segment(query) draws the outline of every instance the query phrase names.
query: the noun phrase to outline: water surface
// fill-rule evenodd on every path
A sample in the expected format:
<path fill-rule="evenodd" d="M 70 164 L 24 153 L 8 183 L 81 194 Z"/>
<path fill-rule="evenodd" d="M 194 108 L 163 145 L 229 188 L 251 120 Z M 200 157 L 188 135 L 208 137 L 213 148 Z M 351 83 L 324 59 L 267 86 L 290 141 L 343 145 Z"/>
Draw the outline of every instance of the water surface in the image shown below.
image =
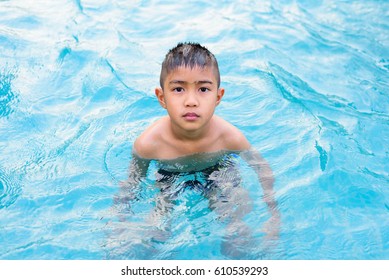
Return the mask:
<path fill-rule="evenodd" d="M 144 184 L 145 199 L 138 202 L 132 225 L 122 225 L 124 233 L 113 241 L 106 236 L 111 221 L 116 222 L 111 213 L 114 197 L 119 189 L 119 182 L 126 179 L 134 140 L 147 126 L 165 113 L 154 96 L 154 88 L 158 86 L 160 65 L 165 53 L 179 41 L 197 41 L 208 47 L 218 58 L 225 95 L 216 113 L 241 129 L 255 148 L 268 160 L 275 174 L 275 191 L 282 217 L 280 240 L 271 254 L 263 255 L 261 229 L 268 217 L 260 186 L 251 170 L 242 163 L 243 183 L 254 203 L 252 212 L 245 217 L 245 222 L 254 230 L 259 242 L 251 257 L 278 259 L 389 259 L 389 188 L 388 164 L 389 120 L 388 73 L 389 69 L 388 2 L 384 1 L 219 1 L 215 2 L 195 1 L 85 1 L 80 0 L 36 1 L 13 0 L 0 2 L 0 259 L 69 259 L 148 258 L 147 252 L 155 248 L 143 240 L 142 235 L 149 227 L 146 217 L 158 192 L 152 187 L 156 177 L 152 171 Z M 172 224 L 172 234 L 167 242 L 158 244 L 158 252 L 150 258 L 209 259 L 225 259 L 222 249 L 223 225 L 209 209 L 207 200 L 195 192 L 187 191 L 177 209 Z M 108 249 L 115 242 L 126 244 L 130 238 L 136 249 L 122 253 Z"/>

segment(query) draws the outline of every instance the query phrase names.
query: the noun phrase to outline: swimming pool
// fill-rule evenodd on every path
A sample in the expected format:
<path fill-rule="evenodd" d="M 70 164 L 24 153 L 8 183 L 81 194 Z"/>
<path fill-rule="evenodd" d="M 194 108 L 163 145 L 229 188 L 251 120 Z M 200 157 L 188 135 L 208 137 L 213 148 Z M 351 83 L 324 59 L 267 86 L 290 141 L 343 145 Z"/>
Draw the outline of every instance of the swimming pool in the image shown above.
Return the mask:
<path fill-rule="evenodd" d="M 221 251 L 224 228 L 201 195 L 192 191 L 185 192 L 173 214 L 171 235 L 163 242 L 149 243 L 143 239 L 150 227 L 146 219 L 156 193 L 153 171 L 143 185 L 144 198 L 133 206 L 134 213 L 126 224 L 117 221 L 112 206 L 121 181 L 126 179 L 133 141 L 145 127 L 165 113 L 154 98 L 153 90 L 158 84 L 160 64 L 167 50 L 180 41 L 198 41 L 208 47 L 218 59 L 226 95 L 216 112 L 241 129 L 255 148 L 259 150 L 272 166 L 276 179 L 275 188 L 282 219 L 280 238 L 271 250 L 264 252 L 261 228 L 269 216 L 261 198 L 261 190 L 250 169 L 241 163 L 244 184 L 254 202 L 252 211 L 244 218 L 258 241 L 245 258 L 262 259 L 389 259 L 389 253 L 389 110 L 389 34 L 387 1 L 214 1 L 189 1 L 179 4 L 174 1 L 65 1 L 14 1 L 0 1 L 0 259 L 144 259 L 228 259 Z"/>

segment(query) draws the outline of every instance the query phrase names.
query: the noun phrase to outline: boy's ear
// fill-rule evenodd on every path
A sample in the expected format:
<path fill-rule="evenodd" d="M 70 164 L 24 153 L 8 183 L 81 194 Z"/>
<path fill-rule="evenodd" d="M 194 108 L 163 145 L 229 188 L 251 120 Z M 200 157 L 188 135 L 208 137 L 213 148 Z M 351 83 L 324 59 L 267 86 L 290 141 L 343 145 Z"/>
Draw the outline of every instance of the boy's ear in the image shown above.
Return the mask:
<path fill-rule="evenodd" d="M 166 109 L 166 105 L 164 96 L 163 89 L 161 88 L 156 88 L 155 91 L 155 93 L 159 102 L 162 107 Z"/>
<path fill-rule="evenodd" d="M 224 96 L 224 92 L 225 92 L 224 88 L 219 88 L 217 92 L 217 97 L 216 106 L 220 104 L 218 103 L 220 103 L 223 96 Z"/>

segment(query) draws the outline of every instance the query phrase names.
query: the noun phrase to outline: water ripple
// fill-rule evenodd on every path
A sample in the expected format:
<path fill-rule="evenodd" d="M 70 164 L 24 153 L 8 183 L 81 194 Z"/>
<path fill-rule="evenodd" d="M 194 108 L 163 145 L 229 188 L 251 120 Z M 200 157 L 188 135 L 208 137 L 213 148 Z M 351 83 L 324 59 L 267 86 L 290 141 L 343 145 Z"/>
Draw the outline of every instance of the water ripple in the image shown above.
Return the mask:
<path fill-rule="evenodd" d="M 14 92 L 12 88 L 12 82 L 15 78 L 15 75 L 8 70 L 1 70 L 0 68 L 0 117 L 5 117 L 9 116 L 12 112 L 13 110 L 11 105 L 12 105 L 15 100 L 17 100 L 17 96 Z"/>
<path fill-rule="evenodd" d="M 11 205 L 16 201 L 21 191 L 21 187 L 17 181 L 12 177 L 8 175 L 0 169 L 0 209 L 9 207 Z"/>
<path fill-rule="evenodd" d="M 99 244 L 105 244 L 109 258 L 210 259 L 224 258 L 220 251 L 224 235 L 224 226 L 208 208 L 207 201 L 193 196 L 184 197 L 176 207 L 172 220 L 173 235 L 169 239 L 146 219 L 156 202 L 153 174 L 143 185 L 142 199 L 131 206 L 137 215 L 129 215 L 127 221 L 110 224 L 106 231 L 113 231 L 109 238 L 102 237 L 99 216 L 110 204 L 118 182 L 126 177 L 133 141 L 154 119 L 165 113 L 153 96 L 153 87 L 157 86 L 161 62 L 166 51 L 179 41 L 198 41 L 209 48 L 218 58 L 226 94 L 217 113 L 242 129 L 254 147 L 258 147 L 274 168 L 277 196 L 283 220 L 279 251 L 275 252 L 274 258 L 304 259 L 321 258 L 386 258 L 388 243 L 387 216 L 389 208 L 387 167 L 389 130 L 387 79 L 389 69 L 387 19 L 388 1 L 310 1 L 306 0 L 262 1 L 203 1 L 86 1 L 80 0 L 46 1 L 0 1 L 0 152 L 4 165 L 0 169 L 0 224 L 5 225 L 0 234 L 5 240 L 0 257 L 29 258 L 90 258 L 102 253 Z M 255 213 L 246 216 L 250 226 L 259 228 L 254 237 L 261 239 L 260 225 L 266 220 L 266 205 L 259 204 Z M 258 184 L 247 170 L 242 170 L 246 184 L 261 202 Z M 23 173 L 23 188 L 13 170 L 10 166 L 18 166 Z M 3 59 L 18 66 L 18 71 L 3 69 Z M 261 258 L 262 247 L 251 248 Z M 108 216 L 103 219 L 116 221 L 117 217 Z"/>

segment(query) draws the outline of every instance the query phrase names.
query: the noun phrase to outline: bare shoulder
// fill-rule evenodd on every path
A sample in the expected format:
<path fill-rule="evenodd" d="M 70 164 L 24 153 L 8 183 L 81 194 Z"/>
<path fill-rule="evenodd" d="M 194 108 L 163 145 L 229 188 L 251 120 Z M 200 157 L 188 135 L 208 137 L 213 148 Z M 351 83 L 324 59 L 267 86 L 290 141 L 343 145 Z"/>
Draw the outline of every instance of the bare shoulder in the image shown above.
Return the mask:
<path fill-rule="evenodd" d="M 250 148 L 250 144 L 243 133 L 235 126 L 230 123 L 227 121 L 217 116 L 215 116 L 215 120 L 217 124 L 220 129 L 221 136 L 223 140 L 224 145 L 226 150 L 246 150 Z"/>
<path fill-rule="evenodd" d="M 162 142 L 161 136 L 165 126 L 166 122 L 166 118 L 161 118 L 156 121 L 152 124 L 135 140 L 134 145 L 134 152 L 142 158 L 149 159 L 153 159 L 157 157 L 158 150 L 160 146 L 161 140 Z"/>

